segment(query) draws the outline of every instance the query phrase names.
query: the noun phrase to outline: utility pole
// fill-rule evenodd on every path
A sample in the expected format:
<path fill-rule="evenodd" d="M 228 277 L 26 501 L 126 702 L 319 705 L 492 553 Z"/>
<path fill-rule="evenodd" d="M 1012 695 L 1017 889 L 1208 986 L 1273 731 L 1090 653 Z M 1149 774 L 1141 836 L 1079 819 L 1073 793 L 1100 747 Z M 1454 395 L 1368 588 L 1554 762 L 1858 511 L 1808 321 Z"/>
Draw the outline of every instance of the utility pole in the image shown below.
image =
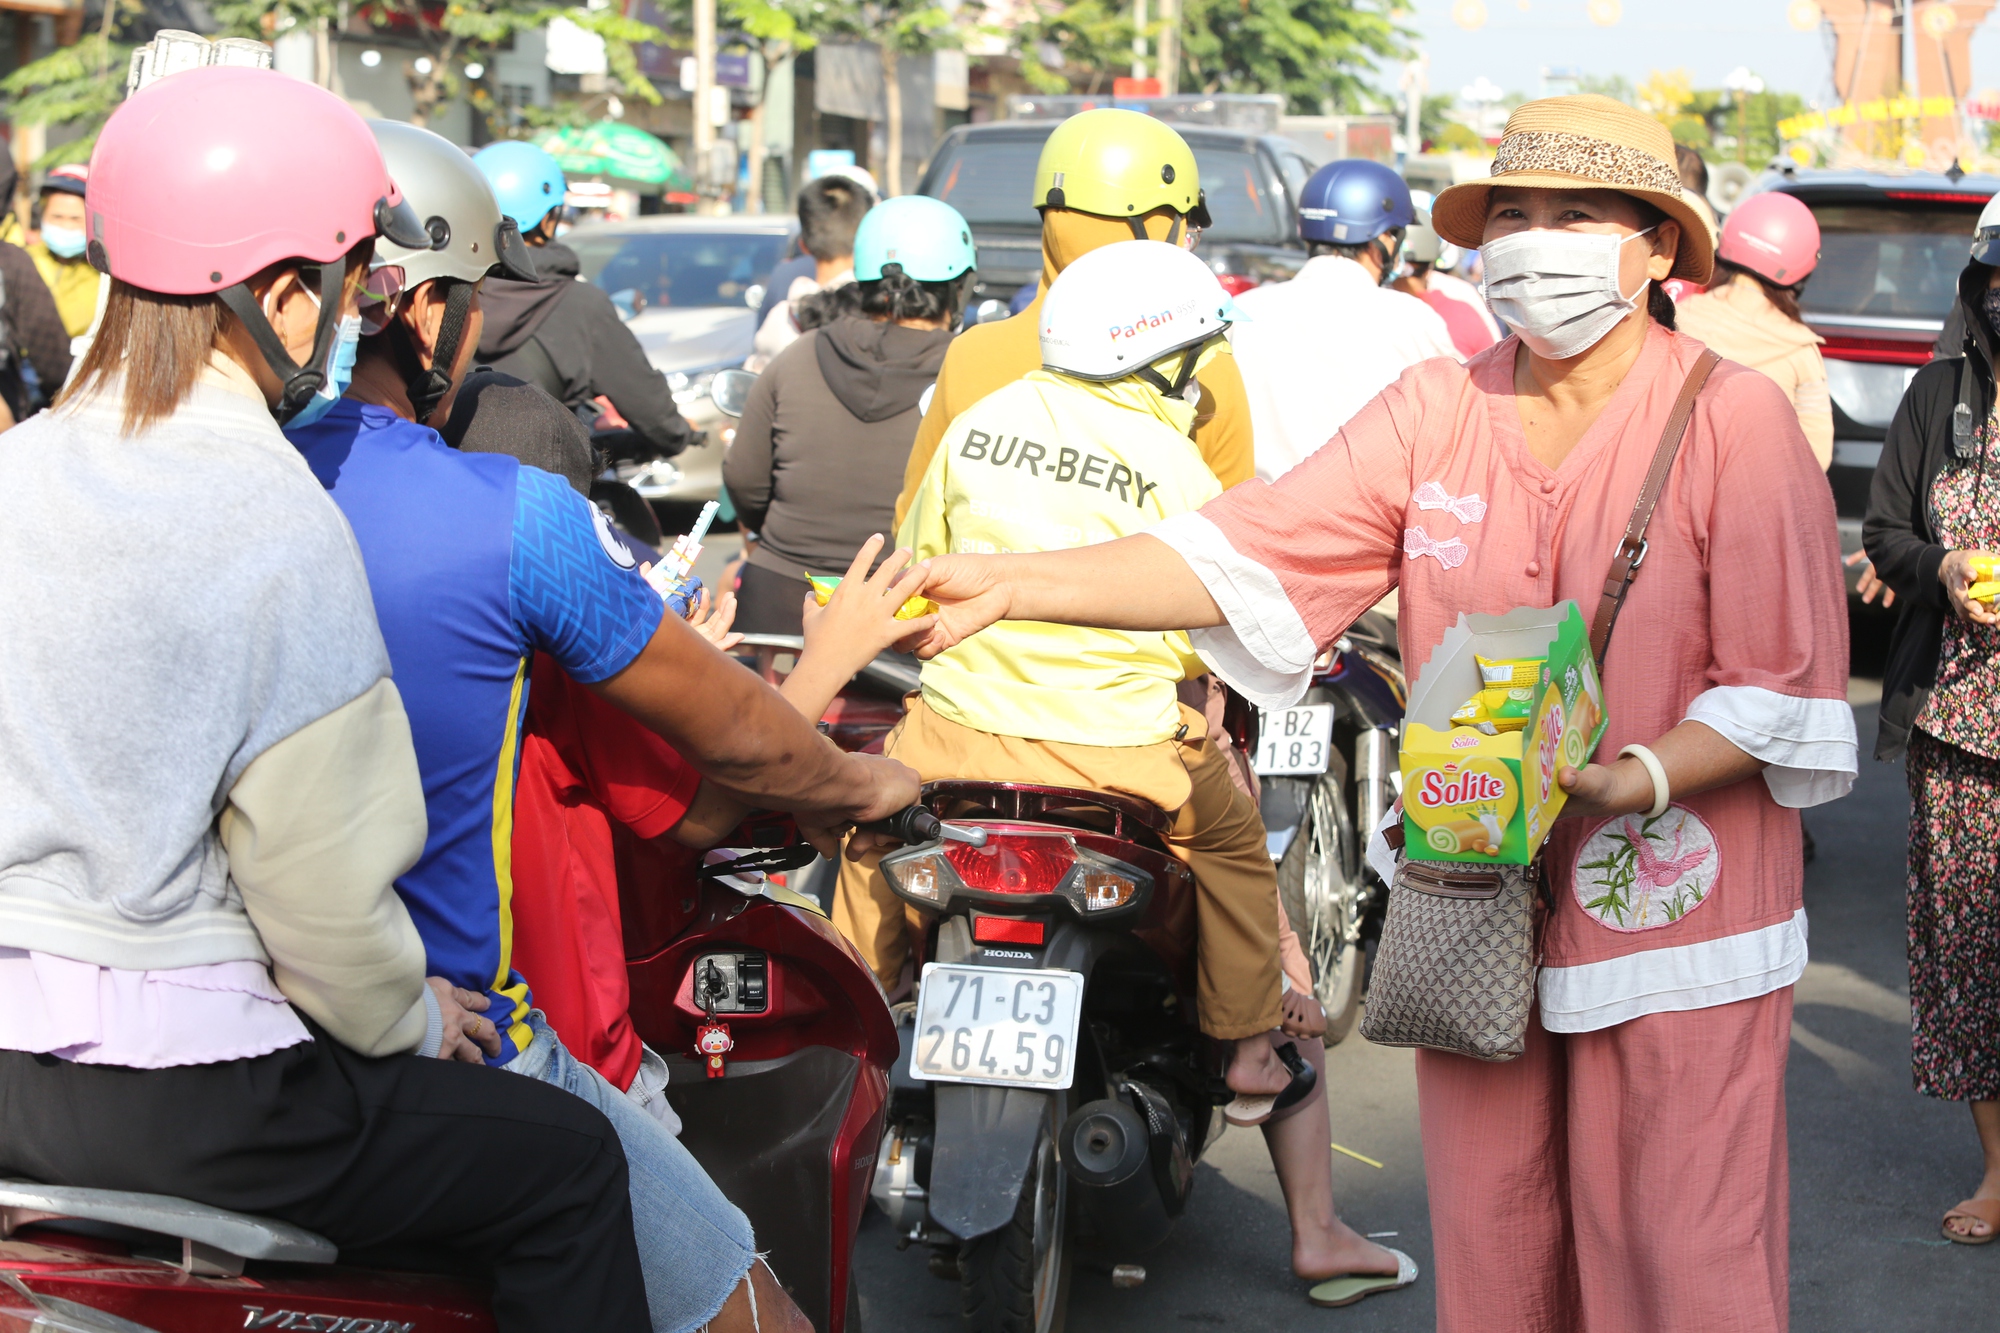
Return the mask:
<path fill-rule="evenodd" d="M 1421 112 L 1428 85 L 1427 76 L 1428 52 L 1419 52 L 1416 58 L 1405 64 L 1400 83 L 1405 96 L 1405 151 L 1399 167 L 1404 166 L 1422 152 L 1421 135 Z"/>
<path fill-rule="evenodd" d="M 1181 0 L 1161 0 L 1161 29 L 1155 62 L 1163 96 L 1174 96 L 1178 93 L 1179 31 L 1181 20 Z"/>
<path fill-rule="evenodd" d="M 693 0 L 693 30 L 695 69 L 695 85 L 692 96 L 692 137 L 696 191 L 702 199 L 700 211 L 714 213 L 716 201 L 722 193 L 722 182 L 715 179 L 715 138 L 712 106 L 716 84 L 716 0 Z"/>
<path fill-rule="evenodd" d="M 1140 79 L 1147 77 L 1147 45 L 1145 32 L 1147 24 L 1147 0 L 1133 0 L 1134 35 L 1132 41 L 1131 78 Z"/>

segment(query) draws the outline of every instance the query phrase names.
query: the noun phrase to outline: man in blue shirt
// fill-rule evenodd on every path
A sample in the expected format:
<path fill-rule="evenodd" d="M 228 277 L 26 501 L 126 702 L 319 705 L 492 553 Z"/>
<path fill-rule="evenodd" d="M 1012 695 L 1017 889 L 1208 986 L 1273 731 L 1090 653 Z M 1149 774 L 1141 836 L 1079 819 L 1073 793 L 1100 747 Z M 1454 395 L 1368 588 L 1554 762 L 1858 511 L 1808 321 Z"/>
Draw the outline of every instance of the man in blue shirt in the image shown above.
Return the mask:
<path fill-rule="evenodd" d="M 479 336 L 478 284 L 491 266 L 525 264 L 525 252 L 479 171 L 447 140 L 407 125 L 371 121 L 386 161 L 438 243 L 424 252 L 379 246 L 369 285 L 375 301 L 347 396 L 288 434 L 346 516 L 361 550 L 396 682 L 406 704 L 426 796 L 429 832 L 422 858 L 396 883 L 429 953 L 429 971 L 458 986 L 467 1011 L 456 1020 L 484 1049 L 488 1063 L 563 1086 L 599 1106 L 618 1130 L 630 1167 L 635 1225 L 656 1330 L 728 1329 L 738 1304 L 747 1330 L 750 1282 L 765 1330 L 806 1326 L 767 1270 L 756 1270 L 751 1227 L 658 1120 L 569 1054 L 533 1008 L 529 982 L 511 967 L 511 814 L 530 658 L 538 650 L 665 737 L 706 777 L 764 807 L 795 810 L 810 832 L 889 814 L 916 799 L 915 775 L 902 766 L 840 753 L 758 678 L 715 650 L 665 609 L 599 511 L 560 479 L 504 455 L 458 453 L 422 421 L 444 421 Z"/>

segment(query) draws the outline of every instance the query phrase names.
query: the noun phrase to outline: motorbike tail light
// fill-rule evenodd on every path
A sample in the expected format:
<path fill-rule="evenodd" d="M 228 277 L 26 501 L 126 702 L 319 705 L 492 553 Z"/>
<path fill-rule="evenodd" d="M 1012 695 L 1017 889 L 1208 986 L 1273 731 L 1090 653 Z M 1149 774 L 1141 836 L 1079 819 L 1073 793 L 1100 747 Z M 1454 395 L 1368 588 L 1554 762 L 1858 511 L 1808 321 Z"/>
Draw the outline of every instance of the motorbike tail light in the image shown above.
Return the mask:
<path fill-rule="evenodd" d="M 1136 896 L 1139 886 L 1131 876 L 1114 871 L 1092 867 L 1084 869 L 1079 877 L 1079 884 L 1086 912 L 1106 911 L 1125 906 Z"/>
<path fill-rule="evenodd" d="M 952 868 L 967 888 L 977 891 L 1007 894 L 1055 894 L 1076 863 L 1076 855 L 1068 840 L 1060 836 L 1003 834 L 991 837 L 982 848 L 956 842 L 946 845 L 945 854 Z"/>
<path fill-rule="evenodd" d="M 942 903 L 947 895 L 945 878 L 953 873 L 943 854 L 930 852 L 904 859 L 892 857 L 883 860 L 880 867 L 896 889 L 906 897 L 936 903 Z"/>
<path fill-rule="evenodd" d="M 1046 941 L 1046 923 L 1039 921 L 1027 921 L 978 915 L 973 922 L 973 937 L 975 942 L 1041 945 Z"/>

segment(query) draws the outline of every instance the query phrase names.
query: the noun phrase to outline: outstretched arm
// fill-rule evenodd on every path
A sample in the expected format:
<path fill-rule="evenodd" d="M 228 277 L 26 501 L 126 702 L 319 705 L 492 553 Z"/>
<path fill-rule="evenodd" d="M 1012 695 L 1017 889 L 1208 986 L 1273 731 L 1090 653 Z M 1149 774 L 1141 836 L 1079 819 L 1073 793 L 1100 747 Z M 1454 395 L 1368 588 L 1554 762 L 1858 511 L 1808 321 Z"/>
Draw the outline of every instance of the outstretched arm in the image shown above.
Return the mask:
<path fill-rule="evenodd" d="M 999 620 L 1029 620 L 1124 630 L 1182 630 L 1223 625 L 1223 611 L 1184 559 L 1161 540 L 1142 534 L 1100 544 L 1058 552 L 1000 555 L 945 555 L 926 562 L 921 593 L 940 604 L 937 622 L 915 645 L 919 657 L 931 658 Z"/>
<path fill-rule="evenodd" d="M 878 534 L 863 545 L 827 606 L 821 608 L 809 594 L 804 607 L 805 648 L 779 692 L 807 722 L 817 722 L 855 673 L 913 629 L 919 631 L 931 623 L 929 616 L 916 621 L 897 621 L 893 615 L 908 595 L 903 584 L 913 585 L 915 576 L 903 570 L 907 551 L 897 551 L 870 576 L 869 569 L 884 542 Z M 710 847 L 735 828 L 754 805 L 749 799 L 716 782 L 703 782 L 696 800 L 671 836 L 689 846 Z"/>
<path fill-rule="evenodd" d="M 619 673 L 591 687 L 669 741 L 701 775 L 771 808 L 827 817 L 834 822 L 883 818 L 916 800 L 916 775 L 902 764 L 876 756 L 843 754 L 765 682 L 711 645 L 683 621 L 667 616 L 637 659 Z"/>

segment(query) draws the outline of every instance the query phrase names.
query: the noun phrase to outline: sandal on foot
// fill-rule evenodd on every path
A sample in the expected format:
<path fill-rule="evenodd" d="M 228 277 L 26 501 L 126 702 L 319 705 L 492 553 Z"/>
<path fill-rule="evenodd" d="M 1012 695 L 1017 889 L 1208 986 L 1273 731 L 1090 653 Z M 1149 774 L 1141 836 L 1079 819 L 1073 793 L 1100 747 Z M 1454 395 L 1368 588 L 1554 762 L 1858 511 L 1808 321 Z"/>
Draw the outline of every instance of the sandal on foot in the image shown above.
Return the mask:
<path fill-rule="evenodd" d="M 1286 1110 L 1310 1096 L 1316 1086 L 1317 1072 L 1299 1053 L 1294 1043 L 1288 1042 L 1276 1048 L 1276 1053 L 1291 1075 L 1291 1081 L 1282 1093 L 1262 1095 L 1240 1094 L 1223 1107 L 1225 1120 L 1230 1124 L 1246 1128 L 1262 1125 L 1278 1112 Z"/>
<path fill-rule="evenodd" d="M 2000 1200 L 1975 1198 L 1963 1201 L 1947 1212 L 1941 1222 L 1940 1231 L 1944 1238 L 1955 1243 L 1967 1245 L 1981 1245 L 1993 1242 L 2000 1233 Z M 1988 1229 L 1985 1234 L 1962 1234 L 1954 1231 L 1948 1224 L 1958 1218 L 1984 1223 Z"/>
<path fill-rule="evenodd" d="M 1398 1271 L 1395 1275 L 1373 1274 L 1359 1274 L 1337 1277 L 1313 1286 L 1308 1293 L 1308 1300 L 1315 1306 L 1334 1308 L 1352 1305 L 1372 1295 L 1404 1288 L 1414 1283 L 1418 1276 L 1418 1268 L 1414 1260 L 1404 1252 L 1392 1248 L 1388 1251 L 1397 1258 Z"/>

